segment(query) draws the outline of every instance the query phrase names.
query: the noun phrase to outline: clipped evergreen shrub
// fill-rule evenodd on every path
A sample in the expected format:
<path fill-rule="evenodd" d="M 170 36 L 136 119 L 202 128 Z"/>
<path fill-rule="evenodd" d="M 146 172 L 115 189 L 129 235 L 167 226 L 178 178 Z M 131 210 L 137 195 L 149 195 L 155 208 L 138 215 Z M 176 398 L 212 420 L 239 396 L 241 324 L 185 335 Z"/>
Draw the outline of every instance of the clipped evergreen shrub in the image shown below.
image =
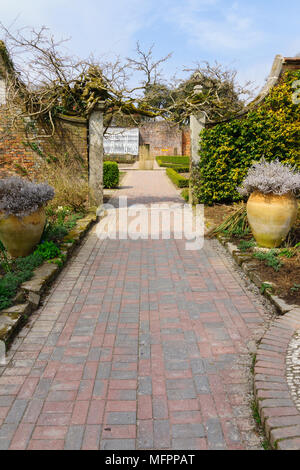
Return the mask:
<path fill-rule="evenodd" d="M 189 179 L 185 178 L 174 170 L 175 169 L 167 168 L 166 171 L 166 173 L 173 183 L 179 188 L 185 188 L 189 186 Z"/>
<path fill-rule="evenodd" d="M 192 181 L 194 199 L 199 202 L 211 205 L 215 203 L 229 203 L 241 200 L 243 198 L 236 189 L 242 182 L 252 164 L 259 161 L 263 157 L 268 161 L 276 160 L 300 167 L 300 105 L 293 102 L 293 94 L 295 93 L 294 82 L 300 79 L 300 71 L 288 71 L 284 75 L 279 84 L 272 89 L 266 99 L 258 108 L 251 111 L 242 119 L 235 119 L 223 124 L 219 124 L 212 128 L 203 130 L 201 134 L 201 141 L 200 162 L 193 172 Z"/>
<path fill-rule="evenodd" d="M 174 167 L 172 166 L 184 167 L 188 169 L 189 171 L 189 157 L 187 156 L 159 156 L 155 158 L 159 166 L 164 167 Z"/>
<path fill-rule="evenodd" d="M 103 163 L 103 182 L 104 188 L 111 189 L 109 188 L 114 188 L 118 187 L 119 183 L 119 172 L 118 163 L 114 162 L 107 161 Z"/>

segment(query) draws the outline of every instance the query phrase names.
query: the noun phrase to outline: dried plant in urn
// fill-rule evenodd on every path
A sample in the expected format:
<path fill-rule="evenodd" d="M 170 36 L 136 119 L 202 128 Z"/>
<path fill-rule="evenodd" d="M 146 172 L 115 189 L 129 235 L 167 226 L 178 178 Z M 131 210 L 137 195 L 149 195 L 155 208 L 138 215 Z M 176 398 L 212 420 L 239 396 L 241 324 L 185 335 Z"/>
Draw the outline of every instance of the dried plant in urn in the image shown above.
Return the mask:
<path fill-rule="evenodd" d="M 46 219 L 44 205 L 54 197 L 54 189 L 46 183 L 37 184 L 18 177 L 11 177 L 0 180 L 0 239 L 11 256 L 15 258 L 29 255 L 40 241 L 45 224 Z"/>
<path fill-rule="evenodd" d="M 244 196 L 250 195 L 247 205 L 247 214 L 249 223 L 254 236 L 259 246 L 273 248 L 280 246 L 286 237 L 297 217 L 298 205 L 296 197 L 300 192 L 300 173 L 298 169 L 289 165 L 280 163 L 278 160 L 268 162 L 263 159 L 260 162 L 255 164 L 249 169 L 248 174 L 238 191 Z"/>

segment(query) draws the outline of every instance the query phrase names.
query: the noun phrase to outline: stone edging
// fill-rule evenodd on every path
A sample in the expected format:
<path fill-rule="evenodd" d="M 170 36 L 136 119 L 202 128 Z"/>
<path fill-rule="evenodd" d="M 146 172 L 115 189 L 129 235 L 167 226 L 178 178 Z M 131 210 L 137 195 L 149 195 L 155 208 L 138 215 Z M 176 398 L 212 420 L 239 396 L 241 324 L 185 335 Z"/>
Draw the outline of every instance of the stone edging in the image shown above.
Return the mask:
<path fill-rule="evenodd" d="M 244 272 L 260 290 L 265 283 L 271 287 L 273 286 L 271 281 L 261 279 L 259 274 L 256 268 L 257 264 L 252 261 L 252 256 L 239 250 L 238 246 L 231 242 L 229 242 L 227 238 L 220 235 L 216 236 L 220 242 L 224 246 Z M 290 311 L 300 307 L 299 305 L 293 304 L 288 304 L 282 299 L 275 295 L 271 293 L 267 286 L 262 293 L 275 307 L 279 315 L 283 315 Z"/>
<path fill-rule="evenodd" d="M 300 413 L 296 407 L 289 388 L 286 377 L 286 357 L 288 348 L 291 340 L 296 331 L 300 329 L 300 308 L 296 308 L 283 316 L 277 319 L 264 336 L 258 348 L 254 373 L 254 391 L 257 405 L 262 424 L 273 448 L 281 450 L 300 450 Z"/>
<path fill-rule="evenodd" d="M 254 390 L 256 402 L 262 425 L 273 448 L 281 450 L 300 450 L 300 414 L 291 395 L 286 376 L 286 357 L 289 345 L 296 331 L 300 329 L 300 306 L 288 304 L 278 297 L 270 293 L 266 288 L 263 293 L 276 308 L 280 316 L 268 330 L 258 346 L 254 370 Z M 240 251 L 236 245 L 228 241 L 228 239 L 219 235 L 218 238 L 237 263 L 257 287 L 261 288 L 263 283 L 273 284 L 270 282 L 262 281 L 249 255 Z"/>
<path fill-rule="evenodd" d="M 61 253 L 65 255 L 65 260 L 62 267 L 54 263 L 45 261 L 42 265 L 35 269 L 32 278 L 21 285 L 13 306 L 4 310 L 0 311 L 0 352 L 5 350 L 9 345 L 15 335 L 26 322 L 28 317 L 39 307 L 41 296 L 50 284 L 57 276 L 75 248 L 98 218 L 94 212 L 81 219 L 78 220 L 75 227 L 69 232 L 59 245 Z M 0 356 L 0 362 L 4 360 Z"/>

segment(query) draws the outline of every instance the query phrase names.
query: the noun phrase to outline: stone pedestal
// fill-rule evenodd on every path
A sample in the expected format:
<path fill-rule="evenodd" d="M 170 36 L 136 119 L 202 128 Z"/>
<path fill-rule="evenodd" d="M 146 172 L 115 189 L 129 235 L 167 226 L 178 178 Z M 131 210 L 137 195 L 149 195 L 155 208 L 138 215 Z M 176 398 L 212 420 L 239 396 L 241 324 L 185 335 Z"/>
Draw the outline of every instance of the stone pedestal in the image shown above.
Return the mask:
<path fill-rule="evenodd" d="M 153 170 L 154 163 L 154 159 L 155 158 L 150 155 L 150 145 L 146 144 L 139 147 L 139 169 L 142 170 Z"/>
<path fill-rule="evenodd" d="M 197 115 L 191 115 L 190 118 L 191 143 L 190 171 L 190 175 L 192 176 L 193 167 L 199 163 L 200 159 L 199 153 L 200 147 L 200 138 L 199 134 L 205 127 L 205 113 L 200 113 Z M 193 204 L 192 189 L 191 182 L 193 177 L 190 177 L 189 192 L 189 203 Z"/>
<path fill-rule="evenodd" d="M 103 105 L 98 104 L 91 113 L 89 120 L 89 193 L 90 205 L 98 207 L 103 203 Z"/>

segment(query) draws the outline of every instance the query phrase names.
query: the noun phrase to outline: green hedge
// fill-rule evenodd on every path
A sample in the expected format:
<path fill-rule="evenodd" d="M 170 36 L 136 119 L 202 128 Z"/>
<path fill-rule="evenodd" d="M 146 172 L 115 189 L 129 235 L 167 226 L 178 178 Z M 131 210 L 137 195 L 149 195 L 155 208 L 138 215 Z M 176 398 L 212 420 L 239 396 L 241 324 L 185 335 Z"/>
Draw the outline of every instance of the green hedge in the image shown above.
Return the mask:
<path fill-rule="evenodd" d="M 165 168 L 171 168 L 178 172 L 179 173 L 188 173 L 190 170 L 191 169 L 187 166 L 183 166 L 175 164 L 171 164 L 167 163 L 162 166 Z"/>
<path fill-rule="evenodd" d="M 259 161 L 263 156 L 268 162 L 277 158 L 282 162 L 300 166 L 300 105 L 293 103 L 292 98 L 295 89 L 293 85 L 295 81 L 300 79 L 300 71 L 287 71 L 277 86 L 273 88 L 263 103 L 256 109 L 250 112 L 242 119 L 236 119 L 224 124 L 217 125 L 213 128 L 202 131 L 201 138 L 200 162 L 193 172 L 192 176 L 193 194 L 196 201 L 207 204 L 222 203 L 229 203 L 242 200 L 236 189 L 242 182 L 253 162 Z"/>
<path fill-rule="evenodd" d="M 177 165 L 181 167 L 185 167 L 189 168 L 189 166 L 190 160 L 188 156 L 157 156 L 156 159 L 157 163 L 162 167 L 166 167 L 170 165 Z"/>
<path fill-rule="evenodd" d="M 119 183 L 119 171 L 118 164 L 115 162 L 105 161 L 103 164 L 103 182 L 104 188 L 108 188 L 109 189 L 118 187 Z"/>
<path fill-rule="evenodd" d="M 167 168 L 166 171 L 166 173 L 173 183 L 179 188 L 184 188 L 189 186 L 189 180 L 186 178 L 185 178 L 178 173 L 173 169 L 169 168 Z"/>

